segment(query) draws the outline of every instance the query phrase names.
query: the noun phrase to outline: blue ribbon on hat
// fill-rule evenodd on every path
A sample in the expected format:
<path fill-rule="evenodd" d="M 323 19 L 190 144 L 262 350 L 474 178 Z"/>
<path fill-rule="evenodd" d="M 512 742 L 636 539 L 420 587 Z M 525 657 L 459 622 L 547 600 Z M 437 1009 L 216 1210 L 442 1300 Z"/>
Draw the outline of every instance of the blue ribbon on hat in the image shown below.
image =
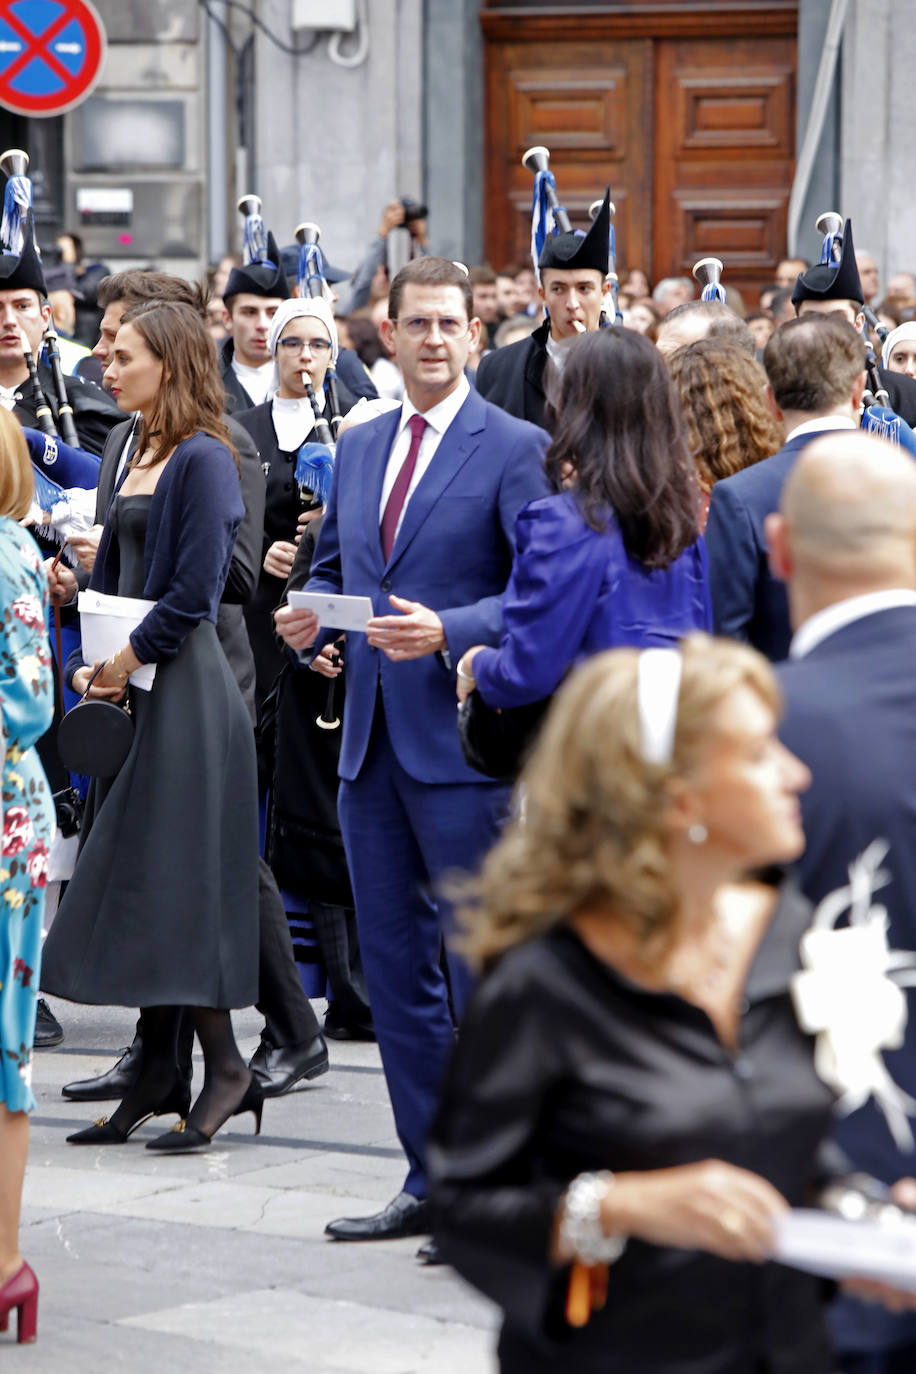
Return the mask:
<path fill-rule="evenodd" d="M 269 262 L 268 255 L 267 240 L 265 224 L 262 215 L 252 213 L 246 215 L 244 220 L 243 259 L 246 265 L 265 263 Z"/>
<path fill-rule="evenodd" d="M 317 243 L 305 243 L 300 246 L 297 269 L 297 279 L 299 298 L 304 299 L 313 295 L 308 284 L 314 280 L 318 280 L 321 286 L 320 296 L 325 294 L 326 279 L 323 252 Z"/>
<path fill-rule="evenodd" d="M 11 256 L 21 257 L 24 245 L 25 224 L 32 206 L 32 190 L 31 181 L 27 176 L 13 175 L 8 178 L 5 189 L 2 219 L 0 223 L 0 240 Z"/>
<path fill-rule="evenodd" d="M 548 235 L 559 233 L 555 213 L 548 199 L 547 188 L 551 186 L 556 196 L 556 181 L 553 172 L 547 169 L 537 171 L 534 180 L 532 208 L 531 254 L 536 274 L 541 253 Z"/>
<path fill-rule="evenodd" d="M 708 282 L 702 289 L 700 298 L 702 302 L 717 302 L 725 305 L 727 302 L 727 296 L 725 288 L 720 283 L 714 282 Z"/>

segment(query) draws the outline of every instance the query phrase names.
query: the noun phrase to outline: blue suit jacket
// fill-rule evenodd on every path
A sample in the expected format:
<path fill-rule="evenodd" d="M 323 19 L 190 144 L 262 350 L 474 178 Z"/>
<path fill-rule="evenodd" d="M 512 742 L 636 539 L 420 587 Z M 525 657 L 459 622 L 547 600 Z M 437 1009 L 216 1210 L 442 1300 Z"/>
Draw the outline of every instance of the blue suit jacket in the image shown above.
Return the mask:
<path fill-rule="evenodd" d="M 884 865 L 893 880 L 874 899 L 886 907 L 889 919 L 889 948 L 916 952 L 916 608 L 902 607 L 873 613 L 831 634 L 802 659 L 785 663 L 778 671 L 787 706 L 780 733 L 785 743 L 811 768 L 814 781 L 802 798 L 806 848 L 797 873 L 805 894 L 814 902 L 848 882 L 847 866 L 878 836 L 891 844 Z M 856 1167 L 887 1183 L 916 1172 L 916 1155 L 900 1155 L 882 1115 L 871 1102 L 837 1124 L 835 1138 Z M 842 1301 L 835 1313 L 834 1329 L 843 1348 L 875 1349 L 916 1338 L 916 1317 L 900 1318 L 880 1309 Z M 904 1090 L 916 1097 L 916 990 L 908 990 L 909 1018 L 903 1047 L 884 1056 L 889 1072 Z"/>
<path fill-rule="evenodd" d="M 715 633 L 748 642 L 774 662 L 787 657 L 791 634 L 786 588 L 769 571 L 764 530 L 765 517 L 778 509 L 782 487 L 804 446 L 827 431 L 802 435 L 786 444 L 775 455 L 713 485 L 705 536 L 709 563 L 709 578 Z"/>
<path fill-rule="evenodd" d="M 472 390 L 445 434 L 409 502 L 390 558 L 386 564 L 380 542 L 379 510 L 384 472 L 401 414 L 397 409 L 344 433 L 338 446 L 330 496 L 307 590 L 369 596 L 378 615 L 394 613 L 388 598 L 393 594 L 421 603 L 439 613 L 445 631 L 451 669 L 439 653 L 397 664 L 369 645 L 364 634 L 350 634 L 345 655 L 347 696 L 339 770 L 342 779 L 357 777 L 367 750 L 380 686 L 390 741 L 402 767 L 416 780 L 430 784 L 481 782 L 464 761 L 456 729 L 455 667 L 462 653 L 474 644 L 498 644 L 502 628 L 501 599 L 513 561 L 515 516 L 528 501 L 548 491 L 542 460 L 550 440 L 546 433 L 487 404 Z"/>

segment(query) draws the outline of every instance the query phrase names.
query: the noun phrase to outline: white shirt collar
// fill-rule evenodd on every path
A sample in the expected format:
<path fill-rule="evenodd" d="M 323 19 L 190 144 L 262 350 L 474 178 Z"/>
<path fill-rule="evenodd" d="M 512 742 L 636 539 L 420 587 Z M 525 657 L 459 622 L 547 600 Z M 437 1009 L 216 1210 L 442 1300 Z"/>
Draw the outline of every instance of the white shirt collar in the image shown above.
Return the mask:
<path fill-rule="evenodd" d="M 275 433 L 280 451 L 291 452 L 298 449 L 314 428 L 314 413 L 310 402 L 307 397 L 282 398 L 274 395 L 271 405 L 271 415 Z"/>
<path fill-rule="evenodd" d="M 790 659 L 802 659 L 824 640 L 855 621 L 885 610 L 906 606 L 916 607 L 916 592 L 908 589 L 891 589 L 861 595 L 845 599 L 825 608 L 809 617 L 798 629 L 792 639 L 789 651 Z"/>
<path fill-rule="evenodd" d="M 798 437 L 805 435 L 836 430 L 853 430 L 858 428 L 858 424 L 849 417 L 836 415 L 834 416 L 821 416 L 802 423 L 794 428 L 786 437 L 786 443 Z"/>
<path fill-rule="evenodd" d="M 425 412 L 419 412 L 406 395 L 403 402 L 401 417 L 398 428 L 399 433 L 405 428 L 410 418 L 415 414 L 421 413 L 426 422 L 441 436 L 454 420 L 469 394 L 470 387 L 466 377 L 462 374 L 457 387 L 443 400 Z"/>

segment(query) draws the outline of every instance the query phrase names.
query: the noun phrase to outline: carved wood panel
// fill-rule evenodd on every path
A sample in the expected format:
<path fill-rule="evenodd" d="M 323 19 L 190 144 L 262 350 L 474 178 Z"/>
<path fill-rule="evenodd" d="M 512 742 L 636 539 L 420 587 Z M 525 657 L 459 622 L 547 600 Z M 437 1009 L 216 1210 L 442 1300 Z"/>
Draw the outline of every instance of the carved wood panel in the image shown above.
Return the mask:
<path fill-rule="evenodd" d="M 796 10 L 789 3 L 706 5 L 661 8 L 657 5 L 595 6 L 574 15 L 519 5 L 482 11 L 487 60 L 485 235 L 488 256 L 495 266 L 528 254 L 532 176 L 520 164 L 522 153 L 534 143 L 548 146 L 560 196 L 576 226 L 587 226 L 587 207 L 609 183 L 616 206 L 618 267 L 643 266 L 652 278 L 688 273 L 697 259 L 712 253 L 724 259 L 724 284 L 733 283 L 750 299 L 771 280 L 784 248 L 786 215 L 794 165 L 795 118 Z"/>
<path fill-rule="evenodd" d="M 698 258 L 711 253 L 723 259 L 723 279 L 751 297 L 773 279 L 777 262 L 784 252 L 786 219 L 794 159 L 795 43 L 789 38 L 670 40 L 658 45 L 655 196 L 658 209 L 655 255 L 655 276 L 688 273 Z"/>
<path fill-rule="evenodd" d="M 560 198 L 576 227 L 588 227 L 588 207 L 609 185 L 616 208 L 617 246 L 635 262 L 650 250 L 651 238 L 646 213 L 651 203 L 651 179 L 647 171 L 646 152 L 651 134 L 651 47 L 646 41 L 586 45 L 576 41 L 549 44 L 507 43 L 492 47 L 488 73 L 488 144 L 486 229 L 487 255 L 496 266 L 527 255 L 530 246 L 532 175 L 520 164 L 523 153 L 534 144 L 548 146 Z"/>

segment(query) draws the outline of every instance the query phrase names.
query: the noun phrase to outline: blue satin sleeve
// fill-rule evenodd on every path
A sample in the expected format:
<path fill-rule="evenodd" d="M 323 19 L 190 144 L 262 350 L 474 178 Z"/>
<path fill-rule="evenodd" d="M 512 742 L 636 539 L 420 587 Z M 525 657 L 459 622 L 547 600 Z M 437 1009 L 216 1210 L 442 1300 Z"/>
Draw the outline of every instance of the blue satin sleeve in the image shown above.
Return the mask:
<path fill-rule="evenodd" d="M 566 674 L 586 636 L 607 571 L 610 541 L 621 542 L 616 530 L 601 535 L 587 527 L 569 498 L 560 496 L 533 501 L 519 513 L 516 525 L 517 552 L 503 602 L 503 635 L 498 649 L 482 649 L 474 658 L 474 674 L 482 697 L 488 705 L 499 708 L 526 704 L 550 695 Z"/>
<path fill-rule="evenodd" d="M 685 633 L 712 628 L 706 552 L 701 538 L 665 569 L 650 569 L 628 556 L 613 514 L 602 532 L 587 527 L 571 495 L 563 494 L 532 502 L 518 515 L 517 554 L 503 601 L 503 635 L 498 649 L 482 649 L 474 657 L 474 675 L 482 698 L 489 707 L 504 708 L 527 704 L 551 696 L 573 665 L 607 648 L 674 645 Z"/>

